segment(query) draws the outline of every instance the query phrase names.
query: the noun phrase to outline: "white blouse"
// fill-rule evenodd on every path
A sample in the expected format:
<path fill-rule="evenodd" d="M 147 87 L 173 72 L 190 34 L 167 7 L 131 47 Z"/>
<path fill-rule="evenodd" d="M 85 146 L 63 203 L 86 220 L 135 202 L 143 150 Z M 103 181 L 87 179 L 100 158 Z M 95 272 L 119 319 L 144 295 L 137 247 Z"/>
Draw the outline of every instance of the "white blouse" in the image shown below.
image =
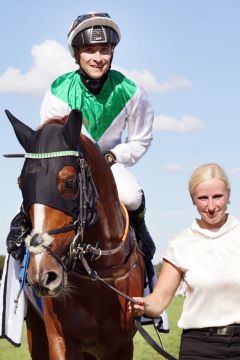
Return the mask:
<path fill-rule="evenodd" d="M 196 220 L 190 227 L 186 229 L 169 242 L 169 245 L 163 255 L 163 258 L 167 260 L 182 270 L 184 274 L 184 280 L 187 286 L 185 299 L 182 313 L 178 323 L 179 327 L 185 329 L 189 328 L 216 327 L 225 326 L 234 323 L 240 323 L 240 224 L 239 220 L 229 214 L 227 221 L 221 228 L 216 231 L 212 231 L 200 228 Z"/>

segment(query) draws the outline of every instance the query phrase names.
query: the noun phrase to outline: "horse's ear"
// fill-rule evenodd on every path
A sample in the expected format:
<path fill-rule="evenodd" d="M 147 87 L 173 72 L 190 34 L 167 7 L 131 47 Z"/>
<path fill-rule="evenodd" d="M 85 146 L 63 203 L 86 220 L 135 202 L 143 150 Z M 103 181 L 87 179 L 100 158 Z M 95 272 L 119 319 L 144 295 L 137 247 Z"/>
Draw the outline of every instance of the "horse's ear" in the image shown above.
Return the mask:
<path fill-rule="evenodd" d="M 32 142 L 33 137 L 35 133 L 36 132 L 29 127 L 16 118 L 7 110 L 5 110 L 5 112 L 12 125 L 18 140 L 22 146 L 25 150 L 25 151 L 29 151 L 30 146 Z"/>
<path fill-rule="evenodd" d="M 62 132 L 65 139 L 68 144 L 69 145 L 74 147 L 78 144 L 81 131 L 82 123 L 82 112 L 76 109 L 75 109 L 70 112 L 67 122 L 63 127 L 63 128 Z"/>

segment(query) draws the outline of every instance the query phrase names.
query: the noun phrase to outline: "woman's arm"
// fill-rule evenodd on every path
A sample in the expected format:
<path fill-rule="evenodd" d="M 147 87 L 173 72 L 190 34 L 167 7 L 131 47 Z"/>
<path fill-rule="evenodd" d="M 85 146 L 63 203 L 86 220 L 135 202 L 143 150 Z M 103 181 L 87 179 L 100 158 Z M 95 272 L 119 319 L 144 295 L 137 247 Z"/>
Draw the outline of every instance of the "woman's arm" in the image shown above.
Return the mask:
<path fill-rule="evenodd" d="M 145 297 L 134 297 L 138 304 L 129 303 L 129 310 L 132 311 L 135 316 L 140 316 L 145 315 L 153 318 L 159 316 L 167 307 L 171 301 L 175 294 L 177 289 L 179 286 L 183 275 L 182 271 L 171 263 L 164 259 L 160 274 L 156 285 L 152 293 Z"/>

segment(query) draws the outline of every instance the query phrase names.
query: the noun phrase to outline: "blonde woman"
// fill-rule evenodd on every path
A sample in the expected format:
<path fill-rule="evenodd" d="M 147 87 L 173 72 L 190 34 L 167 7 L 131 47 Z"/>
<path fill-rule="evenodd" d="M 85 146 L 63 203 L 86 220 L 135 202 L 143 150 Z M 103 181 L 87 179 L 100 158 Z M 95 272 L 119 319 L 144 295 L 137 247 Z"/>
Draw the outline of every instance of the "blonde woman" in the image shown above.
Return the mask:
<path fill-rule="evenodd" d="M 186 283 L 186 295 L 181 316 L 178 325 L 183 329 L 179 356 L 179 360 L 240 359 L 240 223 L 238 219 L 226 212 L 230 196 L 230 187 L 228 178 L 224 171 L 218 164 L 210 163 L 198 167 L 193 173 L 189 182 L 189 191 L 193 204 L 198 210 L 199 218 L 194 221 L 191 226 L 183 231 L 171 241 L 163 255 L 163 266 L 153 293 L 143 298 L 136 298 L 138 305 L 130 304 L 129 308 L 135 316 L 145 315 L 153 317 L 162 312 L 170 303 L 181 281 Z"/>

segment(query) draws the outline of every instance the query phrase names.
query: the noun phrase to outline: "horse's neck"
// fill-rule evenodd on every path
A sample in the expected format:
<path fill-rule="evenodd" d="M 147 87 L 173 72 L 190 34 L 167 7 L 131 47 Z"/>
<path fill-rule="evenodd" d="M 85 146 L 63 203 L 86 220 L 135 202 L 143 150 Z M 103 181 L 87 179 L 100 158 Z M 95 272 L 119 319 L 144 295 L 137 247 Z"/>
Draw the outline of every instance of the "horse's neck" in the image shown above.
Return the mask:
<path fill-rule="evenodd" d="M 97 203 L 97 207 L 99 218 L 97 223 L 99 236 L 101 234 L 104 242 L 106 241 L 112 244 L 117 243 L 121 241 L 124 230 L 125 224 L 119 199 L 114 179 L 110 170 L 107 165 L 107 170 L 101 178 L 96 177 L 95 184 L 99 194 L 99 198 Z"/>
<path fill-rule="evenodd" d="M 100 152 L 92 142 L 83 136 L 83 140 L 81 137 L 81 143 L 84 149 L 85 154 L 84 154 L 90 167 L 92 177 L 99 196 L 97 204 L 97 207 L 99 218 L 97 222 L 94 226 L 90 227 L 89 232 L 91 233 L 94 227 L 95 233 L 98 232 L 99 242 L 106 242 L 112 245 L 121 241 L 125 228 L 125 223 L 120 202 L 118 196 L 116 185 L 111 169 Z"/>

